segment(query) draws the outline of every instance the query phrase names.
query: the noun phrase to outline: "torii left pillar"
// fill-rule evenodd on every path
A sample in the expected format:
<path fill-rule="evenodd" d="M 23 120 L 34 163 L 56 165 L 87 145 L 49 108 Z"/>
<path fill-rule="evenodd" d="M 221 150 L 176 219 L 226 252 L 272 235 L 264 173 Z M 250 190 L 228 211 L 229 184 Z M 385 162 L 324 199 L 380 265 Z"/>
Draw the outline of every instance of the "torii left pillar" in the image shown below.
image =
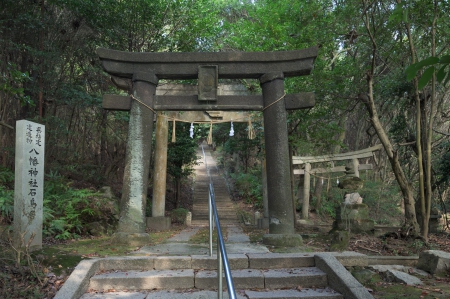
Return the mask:
<path fill-rule="evenodd" d="M 150 242 L 150 235 L 145 231 L 146 227 L 145 207 L 146 203 L 152 140 L 153 121 L 147 121 L 153 118 L 153 112 L 142 104 L 134 100 L 131 104 L 126 157 L 122 195 L 120 205 L 120 218 L 117 232 L 113 235 L 113 242 L 118 243 L 123 243 L 135 246 L 144 244 Z M 155 96 L 158 79 L 154 74 L 139 72 L 133 75 L 132 81 L 133 85 L 132 90 L 133 96 L 150 107 L 152 107 Z"/>

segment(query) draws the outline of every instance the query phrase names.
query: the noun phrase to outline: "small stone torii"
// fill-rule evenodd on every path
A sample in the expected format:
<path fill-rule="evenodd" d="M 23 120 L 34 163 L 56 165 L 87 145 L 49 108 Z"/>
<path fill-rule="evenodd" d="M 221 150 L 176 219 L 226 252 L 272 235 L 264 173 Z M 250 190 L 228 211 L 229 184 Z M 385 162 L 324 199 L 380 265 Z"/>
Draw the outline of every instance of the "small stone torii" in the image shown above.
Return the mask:
<path fill-rule="evenodd" d="M 307 49 L 292 51 L 268 52 L 167 53 L 132 53 L 100 48 L 96 50 L 105 71 L 112 76 L 112 81 L 120 88 L 128 91 L 132 96 L 105 95 L 103 101 L 123 110 L 130 110 L 130 116 L 125 169 L 121 205 L 122 209 L 118 229 L 114 236 L 115 242 L 134 244 L 141 244 L 149 241 L 149 235 L 145 233 L 146 224 L 145 211 L 153 126 L 153 114 L 157 111 L 249 111 L 263 111 L 265 144 L 269 217 L 269 234 L 264 236 L 264 243 L 274 245 L 294 246 L 301 243 L 301 235 L 295 234 L 290 175 L 290 167 L 286 110 L 310 108 L 314 106 L 314 93 L 302 93 L 286 95 L 284 89 L 284 77 L 310 75 L 318 50 L 317 46 Z M 218 78 L 225 79 L 259 79 L 262 89 L 262 95 L 250 95 L 222 96 L 217 94 Z M 156 88 L 160 79 L 178 80 L 191 79 L 198 79 L 198 96 L 184 96 L 156 95 Z"/>

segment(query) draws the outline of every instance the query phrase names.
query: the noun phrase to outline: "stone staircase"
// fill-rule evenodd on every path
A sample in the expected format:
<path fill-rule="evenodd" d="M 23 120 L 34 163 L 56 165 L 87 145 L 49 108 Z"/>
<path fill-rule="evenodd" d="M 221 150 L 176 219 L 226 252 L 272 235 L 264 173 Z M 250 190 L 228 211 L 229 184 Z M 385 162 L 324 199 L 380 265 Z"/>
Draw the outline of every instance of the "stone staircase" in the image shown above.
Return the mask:
<path fill-rule="evenodd" d="M 164 256 L 132 257 L 126 264 L 118 262 L 107 267 L 100 267 L 89 283 L 89 292 L 83 295 L 81 299 L 96 298 L 107 298 L 103 294 L 110 294 L 112 298 L 209 298 L 217 298 L 217 258 L 204 255 L 193 255 L 191 256 Z M 316 267 L 314 254 L 280 254 L 267 253 L 263 254 L 232 254 L 228 255 L 237 298 L 258 299 L 278 298 L 343 299 L 342 295 L 329 288 L 327 276 L 323 271 Z M 222 286 L 226 289 L 225 278 Z M 224 292 L 224 298 L 228 298 L 228 294 Z"/>
<path fill-rule="evenodd" d="M 216 163 L 212 156 L 208 146 L 204 145 L 204 149 L 206 157 L 206 162 L 209 168 L 209 173 L 214 187 L 215 197 L 218 212 L 221 226 L 234 225 L 238 224 L 238 219 L 228 192 L 228 188 L 225 180 L 222 175 L 219 174 Z M 201 157 L 198 161 L 199 163 L 195 168 L 196 175 L 195 180 L 193 200 L 192 223 L 193 226 L 208 226 L 208 207 L 209 191 L 210 177 L 208 176 L 204 161 L 202 151 L 200 146 L 196 154 Z"/>

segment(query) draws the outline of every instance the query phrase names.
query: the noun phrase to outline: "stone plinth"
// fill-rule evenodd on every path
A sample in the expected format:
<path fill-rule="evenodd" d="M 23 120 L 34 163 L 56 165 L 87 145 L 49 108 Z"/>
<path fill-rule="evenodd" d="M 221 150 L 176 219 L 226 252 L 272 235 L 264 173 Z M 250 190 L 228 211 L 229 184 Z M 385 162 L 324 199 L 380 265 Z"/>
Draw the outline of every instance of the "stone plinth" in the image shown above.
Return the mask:
<path fill-rule="evenodd" d="M 155 231 L 162 231 L 169 230 L 171 227 L 171 219 L 170 217 L 166 217 L 161 216 L 157 217 L 148 217 L 146 218 L 147 228 L 152 230 Z"/>
<path fill-rule="evenodd" d="M 366 232 L 370 231 L 374 229 L 374 221 L 369 219 L 369 215 L 368 206 L 365 204 L 348 204 L 342 203 L 336 210 L 336 219 L 334 223 L 334 229 L 343 230 L 347 230 L 349 229 L 353 232 Z"/>
<path fill-rule="evenodd" d="M 278 247 L 293 247 L 300 246 L 303 244 L 301 235 L 296 234 L 265 234 L 263 237 L 263 243 L 266 245 L 270 245 Z"/>

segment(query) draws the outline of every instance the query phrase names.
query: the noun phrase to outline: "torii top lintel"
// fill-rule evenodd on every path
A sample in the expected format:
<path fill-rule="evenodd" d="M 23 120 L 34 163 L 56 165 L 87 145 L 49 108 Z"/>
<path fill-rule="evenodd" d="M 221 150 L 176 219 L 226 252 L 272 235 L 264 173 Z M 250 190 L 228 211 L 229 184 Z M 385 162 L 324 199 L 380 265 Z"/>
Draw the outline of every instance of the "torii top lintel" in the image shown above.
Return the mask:
<path fill-rule="evenodd" d="M 309 75 L 313 67 L 314 61 L 318 53 L 318 47 L 312 47 L 306 49 L 291 51 L 263 52 L 192 52 L 186 53 L 173 52 L 169 53 L 137 52 L 129 52 L 119 51 L 102 48 L 97 48 L 97 53 L 102 63 L 104 70 L 111 75 L 123 78 L 132 78 L 133 74 L 139 72 L 151 72 L 160 79 L 197 79 L 199 66 L 206 65 L 218 65 L 218 78 L 230 79 L 259 78 L 266 73 L 281 72 L 287 77 Z"/>

